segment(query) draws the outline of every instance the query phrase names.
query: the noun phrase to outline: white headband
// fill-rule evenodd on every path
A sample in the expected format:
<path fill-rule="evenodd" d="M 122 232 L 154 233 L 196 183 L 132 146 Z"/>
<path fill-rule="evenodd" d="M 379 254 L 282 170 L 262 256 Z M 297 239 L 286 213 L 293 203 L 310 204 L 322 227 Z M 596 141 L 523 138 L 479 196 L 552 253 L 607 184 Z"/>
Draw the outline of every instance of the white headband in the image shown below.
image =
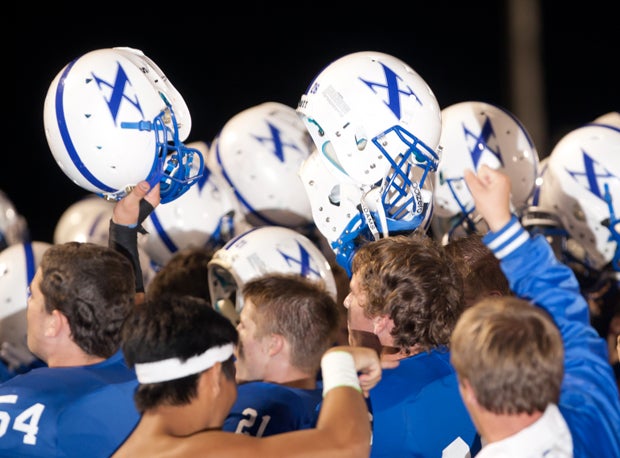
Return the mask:
<path fill-rule="evenodd" d="M 225 361 L 231 357 L 235 346 L 231 343 L 220 346 L 208 349 L 204 353 L 189 358 L 185 361 L 182 361 L 178 358 L 172 358 L 164 360 L 146 363 L 141 363 L 135 364 L 135 369 L 138 381 L 143 384 L 156 383 L 168 381 L 182 378 L 192 374 L 196 374 L 208 369 L 216 363 Z"/>

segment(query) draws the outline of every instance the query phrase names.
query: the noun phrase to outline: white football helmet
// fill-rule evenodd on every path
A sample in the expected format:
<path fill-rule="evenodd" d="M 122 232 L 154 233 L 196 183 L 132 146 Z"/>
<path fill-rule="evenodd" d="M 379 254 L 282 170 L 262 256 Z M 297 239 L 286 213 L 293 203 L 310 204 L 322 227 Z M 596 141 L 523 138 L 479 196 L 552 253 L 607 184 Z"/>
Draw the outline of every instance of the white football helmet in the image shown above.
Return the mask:
<path fill-rule="evenodd" d="M 161 202 L 166 203 L 182 195 L 202 174 L 204 165 L 202 156 L 182 143 L 188 137 L 191 127 L 191 117 L 185 101 L 156 64 L 139 50 L 126 47 L 115 47 L 95 50 L 78 57 L 63 68 L 52 81 L 44 101 L 44 124 L 47 141 L 54 158 L 64 173 L 78 186 L 112 200 L 119 200 L 139 181 L 148 180 L 152 186 L 161 183 Z"/>
<path fill-rule="evenodd" d="M 54 244 L 60 244 L 70 241 L 87 242 L 91 242 L 106 246 L 108 245 L 110 221 L 114 207 L 114 203 L 103 198 L 95 194 L 90 194 L 68 206 L 61 215 L 56 224 L 53 238 Z"/>
<path fill-rule="evenodd" d="M 7 364 L 10 370 L 16 371 L 35 362 L 38 358 L 29 351 L 27 344 L 27 323 L 26 316 L 28 293 L 29 286 L 35 274 L 44 253 L 52 244 L 40 241 L 33 241 L 10 245 L 0 253 L 0 355 Z"/>
<path fill-rule="evenodd" d="M 207 163 L 212 170 L 219 169 L 234 191 L 241 205 L 241 209 L 249 224 L 253 226 L 276 225 L 297 229 L 312 224 L 311 208 L 298 174 L 301 163 L 310 155 L 312 141 L 304 125 L 299 118 L 294 108 L 277 102 L 265 102 L 246 109 L 229 119 L 213 141 Z"/>
<path fill-rule="evenodd" d="M 250 280 L 271 272 L 294 273 L 305 277 L 322 281 L 335 300 L 337 300 L 336 282 L 330 265 L 320 249 L 304 235 L 293 229 L 281 226 L 259 226 L 251 229 L 233 239 L 216 251 L 208 266 L 208 277 L 212 306 L 235 323 L 243 307 L 243 298 L 240 292 L 244 284 Z"/>
<path fill-rule="evenodd" d="M 95 243 L 106 247 L 109 243 L 109 229 L 114 207 L 114 202 L 109 201 L 96 194 L 89 194 L 69 206 L 62 214 L 55 226 L 53 240 L 55 245 L 71 241 Z M 157 267 L 145 250 L 138 246 L 138 252 L 144 287 L 148 285 L 156 273 Z M 138 242 L 141 234 L 138 234 Z"/>
<path fill-rule="evenodd" d="M 250 228 L 250 225 L 245 222 L 240 206 L 231 187 L 217 170 L 205 165 L 203 174 L 196 184 L 174 201 L 157 207 L 144 221 L 143 226 L 147 233 L 139 235 L 139 243 L 159 269 L 179 250 L 193 246 L 202 246 L 216 250 L 235 236 Z M 187 145 L 194 147 L 208 157 L 208 145 L 203 142 L 195 142 Z"/>
<path fill-rule="evenodd" d="M 536 185 L 528 206 L 522 214 L 520 219 L 523 226 L 531 235 L 543 235 L 552 247 L 557 258 L 573 270 L 582 286 L 595 280 L 601 278 L 601 272 L 584 262 L 586 255 L 584 248 L 572 237 L 564 227 L 556 208 L 554 208 L 555 190 L 546 178 L 548 174 L 549 155 L 540 161 L 539 168 L 539 175 L 536 181 Z"/>
<path fill-rule="evenodd" d="M 620 128 L 605 124 L 591 124 L 582 126 L 567 133 L 554 147 L 549 157 L 547 172 L 543 184 L 549 187 L 550 201 L 554 211 L 558 214 L 569 235 L 583 247 L 583 261 L 590 269 L 603 270 L 610 261 L 613 270 L 620 271 Z"/>
<path fill-rule="evenodd" d="M 429 171 L 433 169 L 438 159 L 436 152 L 441 130 L 441 114 L 437 100 L 427 83 L 408 65 L 396 57 L 378 52 L 363 51 L 347 55 L 332 62 L 317 75 L 301 98 L 297 110 L 311 135 L 318 150 L 355 181 L 361 184 L 373 185 L 387 177 L 391 169 L 403 169 L 404 164 Z"/>
<path fill-rule="evenodd" d="M 329 245 L 335 256 L 336 262 L 345 269 L 349 277 L 351 276 L 351 262 L 356 249 L 361 244 L 381 237 L 374 221 L 381 221 L 376 215 L 384 210 L 377 193 L 353 182 L 350 178 L 328 163 L 322 160 L 319 153 L 316 149 L 303 163 L 299 173 L 312 205 L 314 223 Z M 427 231 L 432 213 L 432 207 L 423 213 L 425 219 L 419 225 L 417 230 Z M 398 221 L 394 221 L 395 225 L 387 225 L 395 234 Z M 432 206 L 432 198 L 428 202 Z"/>
<path fill-rule="evenodd" d="M 414 70 L 398 58 L 384 53 L 365 51 L 347 55 L 334 61 L 319 73 L 302 96 L 297 109 L 313 139 L 321 159 L 332 173 L 328 175 L 333 184 L 328 183 L 318 164 L 309 162 L 302 174 L 307 192 L 311 181 L 321 189 L 316 200 L 310 196 L 315 224 L 328 230 L 322 233 L 330 240 L 335 240 L 333 230 L 352 241 L 364 233 L 371 234 L 370 240 L 396 233 L 410 233 L 429 221 L 432 210 L 433 175 L 439 161 L 438 146 L 441 128 L 441 111 L 432 90 Z M 323 204 L 337 184 L 351 184 L 358 189 L 341 187 L 342 198 L 351 200 L 351 205 L 358 206 L 361 218 L 346 225 L 325 224 L 320 219 L 330 218 L 334 222 L 329 211 L 320 216 L 326 210 Z M 347 251 L 352 252 L 357 243 L 353 243 Z"/>
<path fill-rule="evenodd" d="M 451 105 L 442 110 L 442 127 L 440 144 L 442 149 L 442 157 L 435 177 L 434 198 L 433 235 L 443 243 L 468 233 L 478 233 L 485 234 L 488 230 L 486 223 L 475 210 L 474 201 L 464 179 L 464 170 L 469 169 L 475 172 L 483 164 L 502 171 L 510 177 L 512 186 L 511 201 L 513 211 L 519 216 L 528 205 L 538 174 L 538 153 L 529 134 L 521 122 L 510 112 L 500 107 L 487 103 L 476 101 L 467 101 Z"/>
<path fill-rule="evenodd" d="M 553 206 L 553 197 L 550 186 L 545 186 L 545 179 L 547 175 L 549 156 L 541 160 L 539 164 L 538 173 L 533 191 L 528 201 L 528 205 L 521 215 L 520 220 L 524 228 L 533 235 L 541 234 L 546 238 L 552 247 L 557 258 L 564 261 L 569 261 L 565 258 L 569 249 L 567 245 L 569 241 L 569 236 Z"/>
<path fill-rule="evenodd" d="M 29 240 L 29 230 L 26 220 L 17 210 L 15 206 L 4 191 L 0 190 L 0 251 L 11 245 L 24 242 Z"/>

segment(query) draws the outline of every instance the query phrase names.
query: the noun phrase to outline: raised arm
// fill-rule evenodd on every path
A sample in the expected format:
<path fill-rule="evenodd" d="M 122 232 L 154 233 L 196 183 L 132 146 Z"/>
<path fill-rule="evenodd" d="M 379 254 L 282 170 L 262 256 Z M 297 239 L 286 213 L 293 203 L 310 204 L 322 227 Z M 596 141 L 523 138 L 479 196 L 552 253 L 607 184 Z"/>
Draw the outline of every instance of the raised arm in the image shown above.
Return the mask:
<path fill-rule="evenodd" d="M 471 194 L 475 201 L 476 209 L 485 220 L 489 226 L 490 230 L 496 232 L 506 225 L 511 220 L 510 203 L 510 197 L 511 185 L 509 177 L 485 165 L 480 167 L 477 175 L 470 170 L 466 170 L 464 176 Z"/>
<path fill-rule="evenodd" d="M 141 225 L 148 216 L 160 202 L 159 183 L 151 189 L 148 181 L 142 181 L 137 184 L 129 194 L 115 204 L 109 230 L 109 246 L 127 257 L 133 265 L 136 281 L 137 302 L 142 302 L 144 290 L 142 270 L 139 259 L 137 239 L 137 233 L 143 230 Z"/>
<path fill-rule="evenodd" d="M 381 362 L 376 350 L 364 347 L 337 346 L 328 350 L 323 357 L 321 366 L 324 386 L 324 400 L 322 404 L 317 426 L 312 429 L 302 430 L 260 438 L 238 434 L 208 432 L 201 435 L 204 441 L 193 450 L 202 449 L 210 456 L 227 457 L 234 457 L 246 454 L 256 457 L 266 457 L 279 456 L 296 457 L 319 456 L 323 458 L 330 457 L 368 457 L 370 452 L 371 428 L 367 406 L 362 392 L 372 389 L 381 378 L 382 368 L 396 367 L 398 362 Z"/>
<path fill-rule="evenodd" d="M 530 235 L 520 224 L 515 215 L 511 214 L 509 204 L 511 185 L 509 177 L 503 173 L 484 165 L 478 170 L 477 175 L 470 171 L 465 172 L 465 180 L 475 201 L 476 207 L 481 216 L 486 220 L 491 232 L 482 239 L 502 262 L 502 268 L 509 281 L 511 289 L 520 297 L 529 300 L 546 309 L 553 315 L 561 331 L 564 324 L 561 320 L 569 319 L 574 322 L 579 322 L 581 326 L 589 326 L 589 315 L 587 303 L 581 295 L 578 282 L 570 268 L 558 261 L 549 245 L 543 237 L 538 237 L 534 240 L 530 240 Z M 524 256 L 521 247 L 527 244 L 530 255 Z"/>
<path fill-rule="evenodd" d="M 614 374 L 608 360 L 607 342 L 601 338 L 590 324 L 588 303 L 581 294 L 578 282 L 572 270 L 557 260 L 550 245 L 542 235 L 532 237 L 521 225 L 516 216 L 509 214 L 507 201 L 510 189 L 508 176 L 482 165 L 477 176 L 470 172 L 464 175 L 481 216 L 485 218 L 491 230 L 483 239 L 498 259 L 514 293 L 549 312 L 561 333 L 564 345 L 564 376 L 562 384 L 559 406 L 573 437 L 574 456 L 620 456 L 620 404 Z"/>

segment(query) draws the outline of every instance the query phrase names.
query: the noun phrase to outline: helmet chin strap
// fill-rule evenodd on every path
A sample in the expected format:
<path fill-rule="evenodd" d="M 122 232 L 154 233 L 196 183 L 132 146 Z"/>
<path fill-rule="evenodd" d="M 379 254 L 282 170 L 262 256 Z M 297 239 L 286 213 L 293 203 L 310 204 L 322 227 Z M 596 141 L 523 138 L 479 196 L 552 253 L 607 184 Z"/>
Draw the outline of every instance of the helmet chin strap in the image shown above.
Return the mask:
<path fill-rule="evenodd" d="M 367 197 L 372 194 L 376 194 L 375 189 L 371 189 L 363 194 L 360 199 L 360 204 L 364 218 L 369 229 L 372 235 L 374 240 L 379 240 L 381 237 L 371 213 L 370 209 L 366 201 Z M 383 233 L 383 237 L 387 237 L 389 234 L 387 230 L 387 221 L 385 217 L 385 212 L 382 205 L 376 205 L 376 199 L 374 199 L 374 204 L 375 210 L 379 212 L 381 220 L 380 221 L 382 229 L 384 227 Z"/>

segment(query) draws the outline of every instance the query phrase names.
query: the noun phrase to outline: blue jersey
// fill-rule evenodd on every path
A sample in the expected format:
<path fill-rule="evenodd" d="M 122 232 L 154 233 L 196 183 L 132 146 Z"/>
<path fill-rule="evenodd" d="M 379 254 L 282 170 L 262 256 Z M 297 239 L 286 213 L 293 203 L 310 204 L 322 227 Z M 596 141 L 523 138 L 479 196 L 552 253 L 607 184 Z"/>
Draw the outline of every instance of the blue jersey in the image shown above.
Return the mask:
<path fill-rule="evenodd" d="M 41 367 L 45 367 L 45 363 L 38 359 L 36 359 L 28 365 L 22 365 L 17 368 L 11 368 L 0 358 L 0 383 L 4 382 L 17 375 L 25 373 L 32 369 Z"/>
<path fill-rule="evenodd" d="M 384 369 L 380 381 L 370 392 L 370 401 L 373 419 L 373 431 L 371 457 L 398 457 L 413 456 L 441 458 L 444 451 L 451 450 L 457 445 L 459 450 L 468 449 L 473 457 L 480 449 L 480 438 L 461 398 L 455 371 L 449 361 L 449 352 L 444 349 L 436 349 L 430 352 L 424 352 L 401 360 L 398 367 L 391 369 Z M 454 456 L 466 457 L 465 452 L 455 456 L 447 452 L 446 457 Z"/>
<path fill-rule="evenodd" d="M 237 399 L 223 425 L 223 430 L 260 437 L 296 430 L 312 428 L 316 426 L 322 397 L 322 389 L 320 385 L 315 389 L 301 389 L 273 383 L 257 381 L 244 383 L 239 385 Z"/>
<path fill-rule="evenodd" d="M 17 375 L 13 373 L 4 362 L 0 359 L 0 383 L 1 383 Z"/>
<path fill-rule="evenodd" d="M 502 270 L 508 279 L 512 290 L 520 297 L 530 301 L 549 312 L 561 332 L 565 349 L 564 375 L 558 407 L 565 419 L 573 437 L 574 457 L 620 458 L 620 400 L 613 371 L 609 362 L 607 344 L 590 324 L 588 304 L 580 292 L 579 284 L 572 270 L 556 259 L 550 246 L 543 236 L 531 237 L 514 216 L 510 223 L 496 233 L 488 233 L 483 240 L 501 261 Z"/>
<path fill-rule="evenodd" d="M 133 400 L 133 394 L 138 384 L 134 371 L 126 366 L 121 351 L 99 364 L 74 367 L 38 368 L 12 378 L 0 385 L 0 457 L 109 457 L 131 432 L 140 419 Z"/>

